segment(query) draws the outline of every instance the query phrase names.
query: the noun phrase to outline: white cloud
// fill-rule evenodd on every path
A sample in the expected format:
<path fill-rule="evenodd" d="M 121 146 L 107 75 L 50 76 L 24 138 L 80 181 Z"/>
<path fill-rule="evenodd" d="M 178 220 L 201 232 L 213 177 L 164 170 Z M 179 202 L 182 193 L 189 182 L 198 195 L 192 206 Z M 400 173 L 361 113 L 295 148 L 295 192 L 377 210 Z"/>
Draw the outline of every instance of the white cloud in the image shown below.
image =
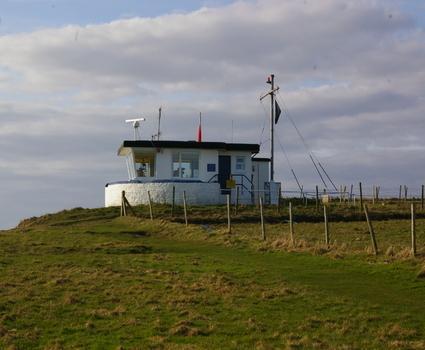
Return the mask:
<path fill-rule="evenodd" d="M 90 89 L 137 89 L 138 84 L 155 84 L 158 91 L 164 86 L 197 91 L 252 84 L 254 78 L 264 75 L 265 68 L 272 67 L 289 81 L 303 79 L 306 75 L 312 78 L 343 74 L 347 77 L 361 76 L 370 79 L 372 75 L 392 73 L 397 63 L 407 55 L 413 60 L 403 71 L 419 67 L 421 62 L 417 54 L 423 52 L 423 46 L 412 40 L 394 42 L 401 33 L 412 29 L 412 21 L 401 13 L 393 12 L 390 20 L 385 9 L 364 1 L 341 1 L 329 0 L 318 2 L 290 1 L 285 2 L 269 0 L 250 3 L 240 2 L 226 7 L 210 9 L 206 8 L 187 14 L 174 14 L 152 18 L 136 18 L 116 21 L 102 25 L 91 25 L 84 27 L 71 26 L 43 30 L 28 34 L 6 36 L 0 39 L 3 54 L 0 63 L 23 74 L 33 89 L 64 89 L 69 88 Z M 423 40 L 423 34 L 417 40 Z"/>

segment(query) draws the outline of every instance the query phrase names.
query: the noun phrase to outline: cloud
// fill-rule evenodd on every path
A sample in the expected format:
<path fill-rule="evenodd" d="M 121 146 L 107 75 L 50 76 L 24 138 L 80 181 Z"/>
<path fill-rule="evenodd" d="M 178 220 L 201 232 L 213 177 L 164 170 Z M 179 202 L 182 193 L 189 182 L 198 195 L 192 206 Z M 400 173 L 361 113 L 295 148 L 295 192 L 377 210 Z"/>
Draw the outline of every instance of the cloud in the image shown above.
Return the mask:
<path fill-rule="evenodd" d="M 233 85 L 245 84 L 254 77 L 263 76 L 266 66 L 276 69 L 286 78 L 293 80 L 312 74 L 313 67 L 319 68 L 312 77 L 344 72 L 350 76 L 361 74 L 369 75 L 372 70 L 382 74 L 392 71 L 399 55 L 423 51 L 423 45 L 418 47 L 411 41 L 394 46 L 394 36 L 411 29 L 414 22 L 401 13 L 393 12 L 390 20 L 384 8 L 361 1 L 343 1 L 327 0 L 319 2 L 285 1 L 240 2 L 219 8 L 204 8 L 191 13 L 166 15 L 154 18 L 136 18 L 120 20 L 101 25 L 73 26 L 41 30 L 32 33 L 6 36 L 0 39 L 0 46 L 4 48 L 0 63 L 21 74 L 37 89 L 67 88 L 110 89 L 132 89 L 136 91 L 139 84 L 156 83 L 158 91 L 164 87 L 189 90 L 205 89 L 209 91 Z M 404 70 L 420 66 L 419 57 Z M 383 59 L 388 61 L 386 65 L 382 65 Z"/>
<path fill-rule="evenodd" d="M 69 25 L 58 28 L 46 28 L 28 33 L 0 35 L 0 91 L 4 97 L 0 105 L 0 145 L 9 151 L 0 156 L 0 167 L 4 183 L 18 192 L 17 180 L 27 181 L 32 175 L 40 186 L 42 177 L 48 183 L 62 183 L 59 179 L 66 179 L 68 186 L 84 187 L 82 177 L 90 184 L 100 183 L 99 191 L 89 193 L 102 199 L 102 183 L 126 176 L 123 163 L 115 158 L 115 152 L 123 138 L 131 138 L 131 130 L 122 122 L 128 117 L 142 114 L 149 119 L 142 127 L 142 134 L 148 138 L 155 132 L 157 108 L 163 106 L 163 136 L 170 139 L 195 139 L 198 112 L 203 111 L 205 139 L 231 141 L 231 120 L 234 124 L 233 140 L 247 142 L 262 142 L 264 153 L 268 152 L 267 103 L 260 104 L 259 95 L 266 90 L 265 78 L 271 71 L 276 74 L 280 87 L 279 102 L 286 105 L 311 149 L 323 160 L 338 183 L 352 182 L 356 179 L 379 181 L 389 187 L 408 180 L 414 187 L 424 181 L 423 150 L 425 146 L 423 117 L 425 110 L 423 87 L 425 83 L 425 33 L 397 2 L 354 0 L 291 1 L 259 0 L 244 1 L 213 8 L 205 7 L 193 12 L 168 14 L 152 18 L 120 18 L 109 23 L 83 26 Z M 303 146 L 285 115 L 276 128 L 277 134 L 302 182 L 311 187 L 320 181 Z M 277 144 L 277 175 L 291 186 L 295 186 L 281 149 Z M 72 203 L 67 195 L 63 201 L 55 200 L 58 206 L 66 207 Z M 81 192 L 81 204 L 94 202 Z"/>

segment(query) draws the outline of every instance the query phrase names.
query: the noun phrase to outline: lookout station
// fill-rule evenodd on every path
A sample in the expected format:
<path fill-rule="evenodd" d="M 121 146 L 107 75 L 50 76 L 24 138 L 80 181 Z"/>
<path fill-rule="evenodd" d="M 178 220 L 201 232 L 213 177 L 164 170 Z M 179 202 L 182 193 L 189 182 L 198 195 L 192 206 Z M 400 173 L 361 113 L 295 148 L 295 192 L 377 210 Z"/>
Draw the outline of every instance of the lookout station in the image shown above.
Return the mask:
<path fill-rule="evenodd" d="M 171 203 L 174 189 L 176 203 L 181 203 L 182 193 L 186 192 L 189 203 L 199 205 L 209 205 L 225 203 L 227 193 L 235 198 L 237 191 L 239 203 L 244 204 L 252 204 L 257 202 L 260 196 L 268 203 L 277 203 L 280 183 L 269 182 L 269 158 L 256 158 L 255 155 L 259 153 L 261 147 L 257 144 L 213 142 L 181 141 L 149 140 L 135 140 L 133 141 L 124 141 L 118 150 L 118 155 L 125 158 L 128 174 L 128 180 L 108 183 L 105 188 L 105 206 L 119 206 L 121 202 L 121 194 L 124 190 L 131 205 L 146 204 L 148 201 L 148 190 L 153 202 L 160 203 Z"/>

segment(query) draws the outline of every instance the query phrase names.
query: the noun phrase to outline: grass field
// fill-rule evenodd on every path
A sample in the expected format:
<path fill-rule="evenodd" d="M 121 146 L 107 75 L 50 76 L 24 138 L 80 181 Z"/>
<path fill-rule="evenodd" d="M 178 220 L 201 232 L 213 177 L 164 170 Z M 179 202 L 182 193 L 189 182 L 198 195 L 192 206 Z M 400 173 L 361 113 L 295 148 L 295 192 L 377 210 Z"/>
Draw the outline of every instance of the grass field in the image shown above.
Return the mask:
<path fill-rule="evenodd" d="M 406 208 L 390 205 L 384 208 L 377 206 L 371 209 L 380 253 L 377 257 L 370 254 L 370 238 L 359 211 L 336 206 L 331 209 L 331 247 L 323 246 L 321 215 L 312 208 L 295 207 L 295 248 L 289 243 L 285 209 L 278 216 L 274 208 L 266 209 L 267 241 L 261 241 L 257 208 L 243 207 L 235 218 L 231 236 L 226 231 L 225 207 L 190 208 L 190 224 L 187 229 L 181 220 L 181 207 L 177 210 L 175 218 L 171 220 L 167 206 L 154 206 L 155 220 L 149 221 L 146 207 L 135 208 L 141 218 L 120 218 L 118 209 L 75 209 L 24 221 L 18 228 L 0 233 L 0 348 L 11 349 L 251 349 L 425 349 L 425 269 L 424 260 L 425 222 L 420 213 L 417 222 L 419 258 L 411 258 L 408 249 L 410 224 Z"/>

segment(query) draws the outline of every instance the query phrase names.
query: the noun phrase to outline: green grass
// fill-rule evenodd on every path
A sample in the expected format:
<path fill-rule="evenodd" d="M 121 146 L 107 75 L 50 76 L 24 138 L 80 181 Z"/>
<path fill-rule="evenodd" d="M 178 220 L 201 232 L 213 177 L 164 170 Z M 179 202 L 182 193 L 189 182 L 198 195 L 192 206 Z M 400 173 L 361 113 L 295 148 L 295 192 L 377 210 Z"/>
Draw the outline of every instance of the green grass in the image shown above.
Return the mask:
<path fill-rule="evenodd" d="M 331 249 L 321 244 L 323 228 L 314 209 L 297 207 L 295 231 L 296 243 L 295 248 L 288 242 L 288 228 L 284 211 L 278 216 L 272 208 L 267 209 L 267 235 L 267 242 L 261 242 L 257 208 L 242 208 L 231 235 L 226 233 L 224 207 L 191 208 L 191 225 L 187 228 L 176 219 L 170 221 L 169 208 L 155 205 L 156 220 L 117 217 L 120 212 L 115 208 L 89 210 L 80 208 L 25 221 L 15 230 L 0 233 L 0 348 L 21 349 L 118 349 L 167 349 L 171 348 L 246 349 L 286 348 L 291 349 L 331 348 L 350 349 L 423 349 L 425 345 L 425 281 L 418 272 L 422 268 L 423 257 L 412 259 L 406 252 L 409 242 L 409 221 L 401 217 L 403 210 L 394 206 L 395 219 L 375 221 L 377 239 L 383 253 L 374 258 L 368 250 L 369 240 L 366 224 L 360 220 L 331 222 Z M 418 219 L 418 248 L 423 253 L 425 220 Z M 332 210 L 343 218 L 358 214 L 336 205 Z M 147 209 L 139 206 L 138 213 L 146 219 Z"/>

